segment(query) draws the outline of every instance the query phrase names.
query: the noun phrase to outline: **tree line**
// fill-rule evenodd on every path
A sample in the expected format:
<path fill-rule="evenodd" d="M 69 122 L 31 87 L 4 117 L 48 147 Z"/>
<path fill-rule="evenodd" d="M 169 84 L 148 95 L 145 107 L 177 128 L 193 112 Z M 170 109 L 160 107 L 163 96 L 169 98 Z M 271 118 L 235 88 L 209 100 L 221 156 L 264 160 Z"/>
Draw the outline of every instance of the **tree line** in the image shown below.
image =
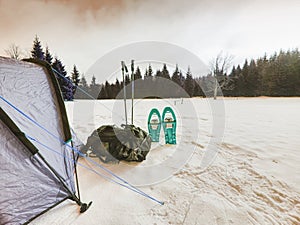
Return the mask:
<path fill-rule="evenodd" d="M 177 64 L 174 71 L 170 73 L 166 64 L 163 64 L 162 69 L 157 69 L 155 74 L 150 63 L 142 74 L 142 72 L 139 66 L 133 71 L 132 78 L 135 83 L 135 92 L 134 94 L 135 98 L 164 98 L 180 97 L 203 96 L 204 95 L 196 81 L 193 77 L 190 68 L 184 74 L 179 68 Z M 86 93 L 87 93 L 96 99 L 109 99 L 122 98 L 123 96 L 124 84 L 126 87 L 127 98 L 131 98 L 131 75 L 126 74 L 123 82 L 116 78 L 115 82 L 110 83 L 107 81 L 103 84 L 97 84 L 95 76 L 92 77 L 91 85 L 88 85 L 84 77 L 79 83 L 79 90 L 75 93 L 75 98 L 89 98 Z"/>
<path fill-rule="evenodd" d="M 279 53 L 275 53 L 269 57 L 266 55 L 255 60 L 253 58 L 249 61 L 246 59 L 242 65 L 233 66 L 229 74 L 224 66 L 228 62 L 216 59 L 209 75 L 194 78 L 189 67 L 185 75 L 176 67 L 172 73 L 169 72 L 165 63 L 162 69 L 158 70 L 154 73 L 150 63 L 143 75 L 138 67 L 134 73 L 134 80 L 139 79 L 142 81 L 140 89 L 141 92 L 146 89 L 150 81 L 152 87 L 159 86 L 159 82 L 155 78 L 161 77 L 172 81 L 185 91 L 180 94 L 168 90 L 169 96 L 162 97 L 186 97 L 186 94 L 191 97 L 214 97 L 216 88 L 216 81 L 219 93 L 226 97 L 235 97 L 242 96 L 246 97 L 267 96 L 271 96 L 275 97 L 282 96 L 288 97 L 295 96 L 300 96 L 300 53 L 298 49 L 285 51 L 281 50 Z M 96 84 L 94 76 L 90 86 L 86 85 L 84 87 L 86 91 L 90 91 L 94 98 L 103 99 L 113 99 L 121 96 L 120 93 L 123 87 L 123 82 L 117 79 L 114 83 L 105 82 L 104 84 Z M 130 79 L 128 75 L 125 78 L 125 85 L 130 84 Z M 127 93 L 130 98 L 131 92 L 129 87 Z M 169 87 L 163 87 L 164 90 Z M 143 88 L 143 81 L 145 84 Z"/>
<path fill-rule="evenodd" d="M 279 53 L 275 53 L 268 58 L 266 55 L 256 60 L 251 60 L 250 63 L 247 59 L 242 66 L 233 67 L 231 72 L 228 77 L 233 81 L 224 88 L 223 93 L 226 96 L 300 96 L 300 53 L 298 49 L 288 51 L 280 51 Z"/>
<path fill-rule="evenodd" d="M 178 97 L 209 97 L 216 96 L 217 92 L 222 91 L 224 96 L 244 96 L 248 97 L 257 96 L 300 96 L 300 53 L 298 49 L 285 51 L 281 50 L 279 53 L 275 53 L 268 58 L 266 54 L 262 58 L 248 60 L 246 59 L 242 65 L 232 66 L 229 74 L 227 71 L 230 64 L 227 57 L 223 58 L 219 55 L 212 61 L 211 72 L 205 76 L 193 76 L 191 67 L 187 68 L 187 72 L 183 73 L 176 64 L 174 71 L 170 72 L 166 64 L 163 64 L 162 68 L 154 71 L 150 63 L 143 72 L 138 66 L 133 73 L 133 78 L 136 83 L 136 87 L 135 98 L 152 97 L 163 97 L 167 98 Z M 36 36 L 33 42 L 33 47 L 31 53 L 31 57 L 46 61 L 51 65 L 59 83 L 63 98 L 66 100 L 81 99 L 108 99 L 121 98 L 124 87 L 124 82 L 117 79 L 111 83 L 107 81 L 102 84 L 96 83 L 96 77 L 93 76 L 90 84 L 88 84 L 84 75 L 81 76 L 75 64 L 73 67 L 69 77 L 62 62 L 57 56 L 53 57 L 48 46 L 44 50 L 38 37 Z M 131 89 L 128 84 L 132 81 L 127 73 L 124 80 L 128 97 L 131 97 Z M 19 49 L 11 48 L 11 57 L 19 59 L 18 54 Z M 175 85 L 162 85 L 162 83 Z M 148 90 L 150 86 L 152 90 Z"/>

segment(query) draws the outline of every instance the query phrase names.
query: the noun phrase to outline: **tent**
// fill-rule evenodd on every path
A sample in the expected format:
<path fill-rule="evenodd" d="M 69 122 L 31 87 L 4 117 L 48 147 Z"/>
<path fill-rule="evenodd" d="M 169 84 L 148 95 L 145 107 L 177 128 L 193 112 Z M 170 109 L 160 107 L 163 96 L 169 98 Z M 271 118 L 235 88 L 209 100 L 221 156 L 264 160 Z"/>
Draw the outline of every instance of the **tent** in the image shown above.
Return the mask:
<path fill-rule="evenodd" d="M 0 57 L 0 224 L 25 224 L 67 199 L 75 201 L 80 207 L 82 213 L 89 205 L 82 203 L 77 192 L 75 175 L 76 169 L 77 155 L 70 146 L 76 147 L 80 143 L 74 143 L 72 136 L 59 86 L 51 67 L 45 62 L 33 59 L 21 61 Z"/>

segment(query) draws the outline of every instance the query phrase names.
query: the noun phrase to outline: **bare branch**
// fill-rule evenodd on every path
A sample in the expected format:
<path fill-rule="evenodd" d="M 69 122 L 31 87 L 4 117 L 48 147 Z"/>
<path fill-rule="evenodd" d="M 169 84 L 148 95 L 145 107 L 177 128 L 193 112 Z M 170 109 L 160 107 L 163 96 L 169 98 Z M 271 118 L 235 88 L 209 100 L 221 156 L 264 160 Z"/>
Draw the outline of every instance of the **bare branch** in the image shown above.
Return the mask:
<path fill-rule="evenodd" d="M 217 57 L 212 59 L 210 62 L 210 66 L 211 72 L 213 76 L 221 76 L 226 74 L 228 69 L 229 69 L 232 64 L 233 58 L 233 56 L 228 54 L 228 53 L 225 54 L 221 51 L 217 56 Z"/>
<path fill-rule="evenodd" d="M 225 54 L 221 51 L 217 56 L 217 57 L 211 60 L 210 65 L 211 73 L 212 75 L 215 79 L 214 88 L 213 86 L 214 92 L 214 99 L 216 99 L 218 90 L 220 87 L 220 89 L 225 88 L 232 88 L 231 86 L 232 83 L 230 78 L 226 76 L 227 74 L 227 72 L 231 65 L 232 65 L 233 57 L 232 55 L 228 55 L 228 53 Z"/>
<path fill-rule="evenodd" d="M 20 60 L 21 59 L 21 55 L 23 54 L 21 49 L 20 48 L 20 47 L 15 44 L 12 44 L 8 47 L 9 48 L 4 50 L 6 54 L 10 57 L 14 59 Z"/>

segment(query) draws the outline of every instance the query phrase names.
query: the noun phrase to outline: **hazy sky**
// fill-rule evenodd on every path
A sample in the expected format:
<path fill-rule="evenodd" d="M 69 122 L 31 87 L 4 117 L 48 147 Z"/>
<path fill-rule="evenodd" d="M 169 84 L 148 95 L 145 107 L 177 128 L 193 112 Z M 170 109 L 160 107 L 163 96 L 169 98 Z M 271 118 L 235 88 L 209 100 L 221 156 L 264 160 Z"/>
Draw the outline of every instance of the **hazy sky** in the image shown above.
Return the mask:
<path fill-rule="evenodd" d="M 279 50 L 300 47 L 300 0 L 288 0 L 284 1 L 274 0 L 251 1 L 231 0 L 189 0 L 183 1 L 173 0 L 37 0 L 0 0 L 0 55 L 5 55 L 4 49 L 7 49 L 10 44 L 15 43 L 29 53 L 34 38 L 37 34 L 43 45 L 48 45 L 53 55 L 57 55 L 65 63 L 68 70 L 76 63 L 80 72 L 85 72 L 99 58 L 111 50 L 123 45 L 135 42 L 148 40 L 169 42 L 185 48 L 194 53 L 207 63 L 221 51 L 227 52 L 235 57 L 234 63 L 242 63 L 245 58 L 254 58 L 272 53 Z"/>

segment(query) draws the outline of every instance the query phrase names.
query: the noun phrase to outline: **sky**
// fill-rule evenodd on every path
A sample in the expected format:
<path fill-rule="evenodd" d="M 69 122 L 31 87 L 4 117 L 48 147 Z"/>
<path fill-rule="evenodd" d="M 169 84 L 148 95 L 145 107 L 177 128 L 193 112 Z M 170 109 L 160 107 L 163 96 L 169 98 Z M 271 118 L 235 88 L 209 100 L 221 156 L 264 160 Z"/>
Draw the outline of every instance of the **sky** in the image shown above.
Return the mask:
<path fill-rule="evenodd" d="M 167 42 L 184 48 L 198 56 L 203 62 L 207 64 L 222 51 L 234 57 L 233 64 L 242 64 L 247 59 L 262 57 L 265 53 L 269 55 L 281 49 L 286 50 L 300 47 L 300 0 L 281 1 L 277 0 L 254 0 L 250 1 L 230 0 L 190 0 L 186 1 L 172 0 L 36 0 L 0 0 L 0 55 L 5 56 L 5 50 L 11 44 L 17 44 L 28 55 L 32 47 L 34 36 L 38 36 L 43 46 L 48 46 L 52 54 L 62 60 L 69 72 L 75 63 L 81 73 L 85 73 L 100 57 L 121 46 L 143 41 L 156 41 Z"/>

